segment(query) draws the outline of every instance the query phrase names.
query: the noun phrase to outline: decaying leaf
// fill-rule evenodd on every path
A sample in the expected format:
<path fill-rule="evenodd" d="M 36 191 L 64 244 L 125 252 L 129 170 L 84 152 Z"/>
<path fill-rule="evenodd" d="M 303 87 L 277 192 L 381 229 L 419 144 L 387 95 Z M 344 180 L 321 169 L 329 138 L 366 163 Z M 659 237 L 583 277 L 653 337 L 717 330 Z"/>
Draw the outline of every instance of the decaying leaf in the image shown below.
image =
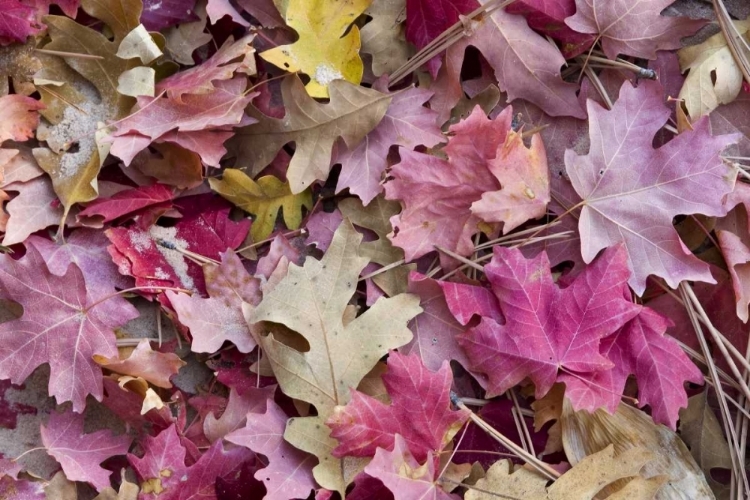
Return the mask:
<path fill-rule="evenodd" d="M 332 242 L 322 260 L 307 259 L 304 267 L 290 265 L 288 273 L 263 299 L 256 309 L 245 304 L 245 313 L 250 323 L 266 322 L 279 323 L 303 336 L 309 345 L 309 351 L 301 352 L 281 343 L 272 332 L 261 338 L 261 344 L 270 361 L 282 391 L 290 396 L 312 404 L 317 409 L 317 416 L 290 419 L 284 437 L 295 446 L 319 457 L 321 463 L 313 469 L 317 482 L 324 487 L 342 492 L 353 478 L 345 476 L 342 461 L 334 458 L 330 453 L 336 445 L 324 423 L 336 406 L 346 404 L 350 399 L 349 388 L 355 388 L 388 350 L 406 344 L 412 337 L 405 323 L 420 312 L 417 297 L 406 294 L 380 299 L 362 316 L 345 321 L 345 309 L 356 287 L 358 276 L 369 260 L 359 255 L 358 248 L 362 238 L 346 220 L 336 232 Z"/>
<path fill-rule="evenodd" d="M 405 16 L 406 0 L 376 0 L 371 3 L 364 13 L 373 19 L 361 29 L 361 36 L 362 52 L 372 56 L 372 70 L 377 77 L 387 73 L 391 73 L 405 63 L 409 56 L 410 50 L 405 39 L 404 28 L 402 24 Z"/>

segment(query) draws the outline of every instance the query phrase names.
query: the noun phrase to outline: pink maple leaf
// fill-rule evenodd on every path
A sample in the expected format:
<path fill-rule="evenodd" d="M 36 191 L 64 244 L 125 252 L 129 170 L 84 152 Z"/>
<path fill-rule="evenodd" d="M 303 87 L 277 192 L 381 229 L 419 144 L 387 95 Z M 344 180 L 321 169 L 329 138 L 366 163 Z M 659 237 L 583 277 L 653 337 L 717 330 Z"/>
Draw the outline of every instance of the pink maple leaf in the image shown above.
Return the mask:
<path fill-rule="evenodd" d="M 662 89 L 658 82 L 642 81 L 636 89 L 628 82 L 623 83 L 619 98 L 611 111 L 588 101 L 590 147 L 588 155 L 580 155 L 568 149 L 565 154 L 566 169 L 575 190 L 583 200 L 579 223 L 582 256 L 585 262 L 591 262 L 601 249 L 623 243 L 627 251 L 628 263 L 631 273 L 629 284 L 638 295 L 644 293 L 647 275 L 663 277 L 673 289 L 683 280 L 697 280 L 714 283 L 707 265 L 691 254 L 681 241 L 671 222 L 679 214 L 726 215 L 721 199 L 732 190 L 735 180 L 733 168 L 725 163 L 719 155 L 726 146 L 737 141 L 737 135 L 710 136 L 708 118 L 693 123 L 694 129 L 680 134 L 661 148 L 654 150 L 652 146 L 653 137 L 670 116 L 670 110 L 663 104 Z"/>
<path fill-rule="evenodd" d="M 622 289 L 629 275 L 626 264 L 626 255 L 622 247 L 611 248 L 575 277 L 567 288 L 559 288 L 553 281 L 547 257 L 543 251 L 535 259 L 525 259 L 519 250 L 495 247 L 493 259 L 484 269 L 500 304 L 506 320 L 504 325 L 489 317 L 483 317 L 480 323 L 459 337 L 459 342 L 465 349 L 472 368 L 489 376 L 489 396 L 501 394 L 528 377 L 535 383 L 537 399 L 544 396 L 559 378 L 561 373 L 572 374 L 580 380 L 589 380 L 592 373 L 610 370 L 614 363 L 599 353 L 601 339 L 615 332 L 638 313 L 638 306 L 623 298 Z M 580 401 L 572 399 L 574 406 L 579 407 Z"/>
<path fill-rule="evenodd" d="M 418 50 L 422 48 L 453 25 L 459 21 L 459 16 L 468 14 L 480 6 L 477 0 L 406 0 L 406 39 L 415 45 Z M 435 57 L 427 63 L 427 67 L 434 79 L 440 67 L 440 57 Z"/>
<path fill-rule="evenodd" d="M 437 484 L 435 461 L 431 452 L 427 454 L 426 464 L 421 465 L 412 455 L 403 437 L 396 435 L 392 452 L 382 448 L 377 449 L 374 459 L 365 467 L 364 471 L 371 476 L 380 480 L 393 494 L 395 500 L 411 500 L 415 499 L 434 500 L 458 500 L 459 496 L 448 493 Z"/>
<path fill-rule="evenodd" d="M 268 399 L 265 413 L 248 413 L 245 427 L 235 430 L 225 437 L 227 441 L 234 443 L 266 456 L 269 465 L 255 472 L 255 478 L 263 482 L 267 491 L 265 500 L 286 500 L 292 498 L 306 498 L 316 485 L 311 472 L 316 460 L 310 455 L 295 448 L 284 440 L 283 435 L 289 417 L 272 399 Z"/>
<path fill-rule="evenodd" d="M 350 192 L 360 197 L 365 206 L 382 191 L 382 175 L 388 165 L 387 158 L 390 147 L 396 145 L 412 149 L 420 144 L 431 148 L 445 139 L 436 123 L 437 113 L 422 105 L 431 98 L 432 92 L 417 88 L 410 88 L 399 92 L 395 93 L 386 113 L 378 126 L 366 135 L 364 139 L 351 150 L 347 150 L 343 141 L 339 143 L 337 152 L 331 163 L 341 163 L 342 167 L 336 188 L 337 193 L 349 187 Z M 377 85 L 373 88 L 387 93 L 386 85 Z"/>
<path fill-rule="evenodd" d="M 88 434 L 83 433 L 84 416 L 72 412 L 60 413 L 53 411 L 50 416 L 47 426 L 42 425 L 40 430 L 42 442 L 48 454 L 54 457 L 60 464 L 68 480 L 90 482 L 98 491 L 110 486 L 110 471 L 102 468 L 99 464 L 108 458 L 118 455 L 126 455 L 132 439 L 127 435 L 115 436 L 108 430 L 103 430 Z"/>
<path fill-rule="evenodd" d="M 468 417 L 467 412 L 451 410 L 450 393 L 453 378 L 448 362 L 444 360 L 438 372 L 430 372 L 416 355 L 403 355 L 392 351 L 388 358 L 388 371 L 382 378 L 391 400 L 391 405 L 384 404 L 372 397 L 355 390 L 351 390 L 352 400 L 345 406 L 338 406 L 326 423 L 332 429 L 331 436 L 340 442 L 332 452 L 335 457 L 354 456 L 373 456 L 378 448 L 392 449 L 396 434 L 401 436 L 416 460 L 424 460 L 430 453 L 439 452 Z"/>
<path fill-rule="evenodd" d="M 566 383 L 566 396 L 581 402 L 579 407 L 593 411 L 607 400 L 606 408 L 612 413 L 617 409 L 628 375 L 635 374 L 639 389 L 638 399 L 640 407 L 650 405 L 653 419 L 675 430 L 679 409 L 687 406 L 687 395 L 684 388 L 684 381 L 700 384 L 703 380 L 702 372 L 690 360 L 677 342 L 665 333 L 671 322 L 648 307 L 641 306 L 640 312 L 617 332 L 601 341 L 600 353 L 615 363 L 612 370 L 594 375 L 594 384 L 587 384 L 570 375 L 563 375 L 560 380 Z"/>
<path fill-rule="evenodd" d="M 38 111 L 45 107 L 42 102 L 29 97 L 14 94 L 0 97 L 0 144 L 6 140 L 23 141 L 33 137 L 33 132 L 38 127 L 40 119 Z M 2 25 L 3 15 L 9 15 L 0 1 L 0 37 L 2 37 Z"/>
<path fill-rule="evenodd" d="M 540 137 L 532 140 L 531 149 L 527 149 L 520 140 L 520 136 L 511 130 L 512 109 L 508 107 L 494 120 L 488 119 L 478 105 L 468 118 L 450 128 L 453 135 L 444 150 L 449 160 L 444 160 L 431 155 L 400 149 L 402 161 L 391 169 L 392 180 L 385 185 L 387 199 L 400 199 L 403 209 L 402 213 L 390 218 L 396 235 L 391 238 L 395 245 L 404 249 L 407 260 L 413 260 L 433 250 L 437 244 L 463 255 L 468 255 L 475 248 L 470 236 L 479 231 L 479 221 L 504 222 L 503 228 L 506 233 L 528 219 L 543 215 L 549 198 L 546 159 Z"/>
<path fill-rule="evenodd" d="M 35 9 L 23 4 L 17 0 L 0 0 L 0 45 L 6 45 L 10 42 L 14 41 L 19 42 L 24 42 L 28 36 L 38 33 L 40 31 L 37 26 Z"/>
<path fill-rule="evenodd" d="M 632 2 L 628 0 L 576 0 L 576 14 L 564 20 L 567 26 L 580 33 L 597 35 L 608 58 L 613 59 L 622 54 L 647 59 L 656 59 L 656 51 L 681 48 L 680 40 L 695 33 L 699 29 L 706 24 L 705 20 L 659 15 L 662 11 L 676 0 L 652 0 L 645 2 Z"/>
<path fill-rule="evenodd" d="M 29 246 L 25 255 L 17 260 L 6 254 L 0 255 L 0 277 L 3 298 L 15 301 L 23 306 L 24 314 L 19 318 L 0 325 L 0 378 L 21 384 L 39 364 L 49 363 L 51 370 L 49 391 L 59 403 L 72 400 L 74 410 L 79 413 L 84 409 L 87 395 L 91 393 L 98 401 L 102 399 L 102 371 L 92 360 L 92 355 L 117 356 L 114 329 L 137 317 L 137 312 L 124 298 L 87 294 L 83 274 L 77 266 L 70 266 L 62 277 L 51 274 L 40 254 L 34 246 Z"/>
<path fill-rule="evenodd" d="M 266 401 L 273 400 L 276 385 L 262 388 L 250 387 L 241 392 L 234 388 L 230 389 L 227 405 L 219 418 L 215 417 L 213 413 L 207 415 L 203 423 L 203 428 L 206 438 L 211 442 L 224 438 L 228 434 L 240 428 L 245 426 L 247 413 L 258 413 L 266 408 Z"/>
<path fill-rule="evenodd" d="M 249 275 L 238 256 L 232 251 L 223 252 L 220 266 L 208 265 L 204 271 L 209 298 L 179 294 L 168 291 L 167 296 L 177 314 L 179 321 L 190 329 L 193 340 L 190 348 L 195 352 L 203 352 L 212 353 L 218 351 L 226 340 L 235 344 L 240 352 L 250 352 L 256 345 L 242 311 L 243 301 L 257 306 L 261 299 L 260 280 Z"/>

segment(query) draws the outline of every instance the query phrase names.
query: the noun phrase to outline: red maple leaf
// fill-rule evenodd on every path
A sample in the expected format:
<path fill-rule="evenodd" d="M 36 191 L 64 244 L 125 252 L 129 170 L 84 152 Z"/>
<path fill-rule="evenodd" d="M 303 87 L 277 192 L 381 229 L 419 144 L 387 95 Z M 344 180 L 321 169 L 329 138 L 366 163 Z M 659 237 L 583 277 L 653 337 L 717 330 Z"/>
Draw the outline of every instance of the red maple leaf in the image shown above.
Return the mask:
<path fill-rule="evenodd" d="M 466 412 L 450 410 L 450 392 L 452 377 L 448 362 L 444 361 L 437 373 L 427 370 L 417 355 L 408 356 L 393 352 L 388 357 L 388 371 L 383 377 L 383 382 L 391 398 L 391 404 L 387 405 L 365 394 L 353 390 L 351 403 L 336 408 L 326 424 L 332 429 L 331 436 L 339 441 L 339 445 L 332 452 L 335 457 L 354 456 L 373 456 L 378 448 L 391 449 L 397 434 L 402 436 L 411 452 L 417 460 L 423 461 L 430 452 L 439 452 L 468 417 Z"/>
<path fill-rule="evenodd" d="M 535 383 L 537 399 L 546 394 L 563 372 L 583 381 L 591 380 L 592 373 L 610 370 L 614 363 L 599 353 L 601 339 L 615 332 L 638 313 L 639 307 L 623 297 L 622 290 L 629 275 L 624 248 L 618 247 L 608 250 L 583 271 L 565 288 L 558 287 L 553 281 L 546 254 L 542 252 L 535 259 L 525 259 L 519 250 L 495 247 L 493 259 L 485 268 L 485 272 L 500 303 L 506 321 L 504 325 L 489 317 L 483 317 L 480 323 L 459 337 L 459 342 L 465 349 L 472 368 L 489 376 L 489 396 L 499 395 L 528 377 Z M 576 408 L 582 403 L 574 398 L 572 402 Z"/>

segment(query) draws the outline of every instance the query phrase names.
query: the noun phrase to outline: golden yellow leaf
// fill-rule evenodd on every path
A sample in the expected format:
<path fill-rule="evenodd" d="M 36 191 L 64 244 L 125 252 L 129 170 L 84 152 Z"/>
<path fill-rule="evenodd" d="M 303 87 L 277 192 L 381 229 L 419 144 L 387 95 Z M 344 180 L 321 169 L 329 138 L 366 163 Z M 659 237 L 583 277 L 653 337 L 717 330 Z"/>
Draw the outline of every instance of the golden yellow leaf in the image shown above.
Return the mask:
<path fill-rule="evenodd" d="M 334 80 L 343 79 L 356 84 L 360 83 L 363 72 L 363 64 L 359 55 L 360 43 L 360 35 L 358 27 L 354 25 L 344 37 L 345 32 L 355 20 L 370 4 L 372 0 L 289 0 L 282 14 L 287 24 L 298 33 L 299 38 L 295 43 L 276 47 L 259 54 L 262 58 L 275 65 L 290 72 L 303 72 L 311 78 L 305 89 L 313 97 L 329 97 L 328 86 Z"/>
<path fill-rule="evenodd" d="M 357 86 L 342 80 L 334 81 L 330 87 L 330 102 L 326 104 L 319 103 L 308 96 L 298 76 L 290 75 L 282 81 L 281 90 L 286 113 L 283 119 L 270 118 L 251 106 L 247 108 L 247 113 L 259 122 L 239 129 L 228 145 L 236 160 L 235 167 L 249 170 L 251 177 L 259 174 L 276 156 L 281 148 L 287 143 L 294 142 L 296 147 L 294 155 L 288 168 L 287 175 L 292 194 L 302 192 L 316 180 L 325 180 L 330 172 L 332 148 L 338 137 L 342 137 L 348 148 L 353 148 L 373 129 L 379 124 L 393 97 L 368 88 Z"/>
<path fill-rule="evenodd" d="M 315 479 L 321 486 L 344 494 L 346 487 L 363 465 L 360 460 L 340 460 L 329 454 L 337 442 L 329 436 L 330 430 L 324 423 L 337 405 L 345 405 L 350 399 L 349 389 L 357 386 L 388 350 L 408 343 L 413 336 L 406 325 L 409 320 L 421 312 L 418 296 L 406 294 L 380 299 L 365 313 L 345 323 L 346 308 L 355 291 L 359 275 L 368 262 L 358 251 L 362 237 L 346 219 L 338 228 L 324 257 L 319 261 L 309 257 L 302 268 L 291 264 L 287 275 L 267 294 L 256 308 L 248 304 L 243 305 L 246 318 L 256 329 L 269 331 L 264 322 L 283 325 L 303 336 L 309 345 L 309 351 L 301 352 L 278 341 L 272 332 L 260 338 L 263 354 L 267 356 L 282 391 L 289 396 L 314 405 L 318 416 L 293 419 L 288 425 L 285 437 L 291 444 L 318 457 L 320 463 L 314 470 Z"/>
<path fill-rule="evenodd" d="M 271 175 L 262 177 L 255 181 L 238 169 L 225 169 L 222 179 L 210 178 L 209 182 L 212 189 L 241 209 L 256 216 L 251 228 L 251 235 L 254 242 L 260 241 L 270 236 L 273 231 L 277 218 L 279 210 L 283 208 L 283 216 L 285 225 L 290 229 L 297 229 L 302 221 L 302 208 L 312 209 L 312 192 L 308 189 L 298 194 L 292 194 L 288 184 Z"/>

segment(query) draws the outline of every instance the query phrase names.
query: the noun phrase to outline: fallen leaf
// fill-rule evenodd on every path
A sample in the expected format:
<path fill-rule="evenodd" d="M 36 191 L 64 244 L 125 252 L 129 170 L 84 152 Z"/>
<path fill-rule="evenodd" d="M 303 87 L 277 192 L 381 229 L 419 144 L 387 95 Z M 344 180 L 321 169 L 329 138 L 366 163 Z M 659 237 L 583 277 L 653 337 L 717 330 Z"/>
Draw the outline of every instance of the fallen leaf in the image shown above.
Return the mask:
<path fill-rule="evenodd" d="M 403 439 L 410 453 L 420 462 L 427 459 L 429 453 L 439 454 L 468 418 L 468 412 L 451 410 L 450 395 L 452 376 L 446 360 L 437 372 L 428 371 L 417 355 L 406 356 L 393 351 L 388 358 L 388 370 L 382 378 L 391 400 L 391 404 L 384 404 L 376 399 L 357 391 L 351 391 L 351 401 L 345 406 L 337 406 L 326 423 L 332 430 L 331 436 L 340 442 L 332 454 L 337 457 L 352 456 L 369 457 L 374 456 L 378 448 L 387 449 L 393 448 L 397 434 Z"/>
<path fill-rule="evenodd" d="M 348 222 L 344 222 L 337 231 L 329 248 L 322 260 L 307 259 L 303 268 L 290 264 L 288 274 L 263 299 L 257 308 L 244 307 L 249 323 L 268 322 L 279 323 L 302 335 L 311 347 L 308 352 L 300 352 L 278 341 L 273 333 L 261 338 L 261 345 L 270 362 L 282 391 L 287 395 L 315 405 L 317 416 L 293 419 L 288 423 L 285 438 L 294 446 L 318 456 L 321 462 L 313 471 L 319 485 L 338 491 L 345 491 L 347 480 L 342 475 L 341 462 L 329 456 L 334 444 L 324 423 L 336 405 L 346 404 L 350 398 L 349 388 L 354 388 L 388 350 L 407 343 L 412 336 L 406 327 L 407 321 L 420 312 L 416 297 L 405 294 L 377 301 L 365 314 L 346 323 L 343 318 L 347 304 L 355 290 L 358 277 L 369 259 L 357 255 L 361 237 Z"/>
<path fill-rule="evenodd" d="M 734 169 L 723 162 L 719 155 L 726 146 L 736 141 L 738 135 L 710 136 L 707 118 L 694 123 L 694 130 L 684 132 L 656 151 L 651 145 L 653 136 L 669 118 L 670 110 L 663 105 L 661 86 L 656 82 L 642 81 L 636 89 L 627 81 L 622 86 L 619 99 L 610 112 L 589 101 L 588 105 L 591 146 L 587 155 L 581 155 L 569 150 L 565 153 L 566 170 L 576 191 L 584 201 L 578 226 L 581 238 L 581 251 L 584 261 L 591 262 L 601 249 L 621 243 L 626 247 L 631 274 L 629 285 L 640 296 L 644 291 L 647 276 L 654 275 L 662 278 L 674 289 L 682 280 L 714 281 L 706 265 L 686 250 L 672 225 L 672 219 L 679 214 L 725 215 L 726 210 L 720 203 L 723 196 L 732 191 L 735 179 Z"/>
<path fill-rule="evenodd" d="M 332 148 L 337 138 L 342 137 L 348 148 L 354 148 L 372 130 L 378 125 L 388 109 L 392 96 L 337 80 L 330 83 L 330 102 L 326 104 L 318 103 L 307 95 L 299 78 L 293 74 L 283 79 L 281 91 L 287 114 L 281 119 L 270 118 L 254 108 L 248 108 L 248 114 L 257 119 L 259 123 L 238 129 L 235 139 L 230 142 L 230 149 L 236 157 L 235 167 L 245 169 L 253 176 L 261 172 L 276 156 L 278 152 L 285 144 L 294 141 L 296 148 L 287 172 L 287 177 L 293 194 L 300 193 L 317 180 L 325 180 L 330 170 Z"/>
<path fill-rule="evenodd" d="M 656 59 L 656 50 L 668 50 L 680 48 L 680 39 L 691 35 L 707 23 L 703 20 L 680 17 L 663 16 L 659 14 L 675 0 L 655 0 L 633 4 L 625 0 L 576 0 L 576 14 L 564 20 L 568 26 L 579 33 L 595 34 L 608 58 L 614 59 L 620 54 L 646 59 Z"/>
<path fill-rule="evenodd" d="M 578 33 L 565 24 L 565 19 L 576 13 L 576 5 L 575 0 L 517 0 L 506 7 L 507 12 L 514 14 L 520 14 L 525 16 L 531 28 L 561 42 L 561 51 L 567 60 L 585 52 L 597 38 L 593 34 Z"/>
<path fill-rule="evenodd" d="M 90 482 L 98 491 L 110 486 L 110 471 L 100 467 L 101 462 L 113 456 L 126 454 L 132 440 L 128 435 L 114 436 L 111 431 L 103 430 L 88 434 L 84 434 L 84 417 L 69 411 L 63 414 L 53 411 L 50 415 L 47 425 L 42 425 L 40 431 L 44 449 L 60 463 L 66 478 L 72 481 Z"/>
<path fill-rule="evenodd" d="M 283 218 L 287 229 L 298 229 L 302 221 L 302 214 L 303 208 L 309 210 L 313 207 L 312 194 L 309 189 L 293 195 L 288 184 L 271 175 L 261 177 L 255 181 L 238 169 L 225 169 L 221 179 L 209 179 L 210 187 L 223 197 L 238 207 L 255 216 L 251 229 L 251 235 L 254 242 L 259 242 L 269 237 L 274 231 L 279 210 L 283 208 Z"/>
<path fill-rule="evenodd" d="M 361 29 L 361 52 L 372 56 L 372 70 L 375 76 L 381 76 L 386 73 L 390 74 L 406 62 L 410 54 L 410 50 L 406 42 L 403 24 L 406 2 L 405 0 L 379 0 L 371 3 L 364 13 L 373 19 Z"/>
<path fill-rule="evenodd" d="M 7 95 L 0 97 L 0 146 L 5 140 L 24 141 L 34 136 L 33 133 L 39 124 L 39 115 L 36 111 L 45 107 L 41 102 L 31 98 L 20 95 Z M 0 5 L 0 13 L 3 9 Z"/>
<path fill-rule="evenodd" d="M 357 85 L 362 80 L 363 64 L 359 56 L 360 42 L 359 28 L 351 23 L 369 6 L 371 0 L 351 0 L 342 3 L 335 0 L 288 0 L 285 10 L 282 14 L 288 26 L 294 29 L 299 37 L 295 43 L 276 47 L 261 53 L 260 57 L 286 71 L 305 73 L 311 78 L 305 89 L 311 97 L 329 97 L 329 86 L 334 80 L 343 79 Z"/>
<path fill-rule="evenodd" d="M 230 442 L 234 442 L 227 435 L 235 435 L 241 429 L 246 427 L 246 419 L 249 414 L 257 415 L 266 408 L 266 403 L 272 401 L 277 386 L 271 386 L 262 388 L 250 387 L 241 392 L 234 388 L 230 389 L 226 407 L 218 419 L 212 412 L 207 415 L 203 423 L 203 429 L 207 439 L 211 442 L 227 438 Z"/>
<path fill-rule="evenodd" d="M 142 339 L 131 354 L 125 360 L 118 357 L 108 357 L 94 354 L 93 359 L 97 364 L 111 371 L 125 375 L 140 377 L 158 387 L 171 388 L 170 378 L 177 374 L 179 370 L 187 364 L 174 353 L 164 353 L 152 350 L 148 340 Z"/>
<path fill-rule="evenodd" d="M 78 213 L 79 220 L 83 218 L 93 218 L 103 223 L 132 214 L 144 208 L 172 200 L 175 194 L 171 188 L 158 184 L 150 186 L 143 186 L 121 191 L 109 198 L 100 198 L 90 203 Z"/>

